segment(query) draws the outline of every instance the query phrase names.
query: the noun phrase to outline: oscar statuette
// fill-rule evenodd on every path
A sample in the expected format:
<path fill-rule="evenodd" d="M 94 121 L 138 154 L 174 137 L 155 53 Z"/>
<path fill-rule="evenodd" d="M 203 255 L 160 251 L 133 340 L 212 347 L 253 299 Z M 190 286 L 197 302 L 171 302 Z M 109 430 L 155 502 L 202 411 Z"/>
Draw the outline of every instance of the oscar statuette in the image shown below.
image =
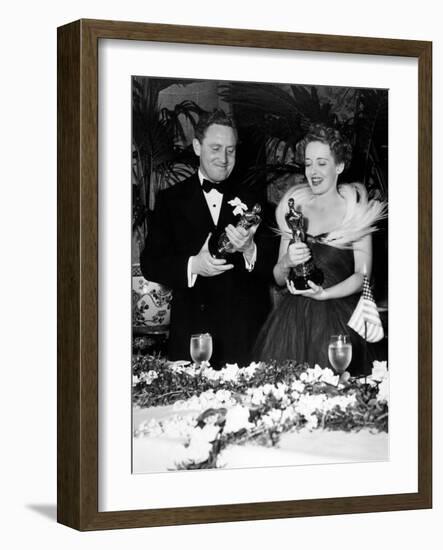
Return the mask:
<path fill-rule="evenodd" d="M 234 252 L 232 243 L 230 241 L 224 230 L 221 234 L 214 233 L 209 240 L 208 246 L 210 254 L 215 258 L 226 258 L 228 254 L 230 254 Z M 236 226 L 237 228 L 242 227 L 248 229 L 255 225 L 261 224 L 262 219 L 260 215 L 261 211 L 261 207 L 257 202 L 251 210 L 247 210 L 243 212 Z"/>
<path fill-rule="evenodd" d="M 315 285 L 322 285 L 324 278 L 323 272 L 316 266 L 311 258 L 302 264 L 297 265 L 291 268 L 287 279 L 292 282 L 297 290 L 305 290 L 309 289 L 308 280 L 312 281 Z M 292 233 L 292 238 L 289 245 L 298 242 L 306 243 L 305 219 L 301 211 L 300 207 L 295 208 L 294 199 L 288 199 L 288 211 L 285 216 L 286 222 Z"/>

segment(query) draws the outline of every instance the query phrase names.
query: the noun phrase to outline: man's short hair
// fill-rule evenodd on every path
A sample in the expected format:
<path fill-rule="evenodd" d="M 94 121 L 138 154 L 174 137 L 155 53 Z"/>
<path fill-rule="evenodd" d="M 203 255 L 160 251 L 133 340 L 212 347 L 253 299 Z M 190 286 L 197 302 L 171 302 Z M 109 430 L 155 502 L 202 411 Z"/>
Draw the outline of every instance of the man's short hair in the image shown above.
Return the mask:
<path fill-rule="evenodd" d="M 195 138 L 201 143 L 205 136 L 207 130 L 210 126 L 215 124 L 224 126 L 231 127 L 234 131 L 236 138 L 238 138 L 237 130 L 234 122 L 232 118 L 225 113 L 222 109 L 216 109 L 211 112 L 202 114 L 199 118 L 199 120 L 195 128 Z"/>

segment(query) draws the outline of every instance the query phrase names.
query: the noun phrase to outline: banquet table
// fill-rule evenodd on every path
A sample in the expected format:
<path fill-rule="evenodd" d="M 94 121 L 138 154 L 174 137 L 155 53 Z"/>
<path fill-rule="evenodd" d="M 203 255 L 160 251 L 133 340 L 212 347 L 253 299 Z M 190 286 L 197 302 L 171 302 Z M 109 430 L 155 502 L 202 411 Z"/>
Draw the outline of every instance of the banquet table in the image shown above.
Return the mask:
<path fill-rule="evenodd" d="M 219 460 L 220 467 L 229 468 L 282 466 L 326 464 L 340 464 L 360 462 L 376 462 L 389 460 L 389 441 L 388 434 L 384 432 L 375 432 L 366 428 L 357 432 L 333 431 L 320 429 L 310 430 L 306 429 L 282 434 L 277 445 L 272 447 L 265 447 L 250 442 L 240 445 L 230 445 L 221 452 Z M 143 435 L 133 438 L 133 474 L 165 472 L 176 469 L 184 448 L 185 438 L 162 435 L 156 437 Z M 163 420 L 173 415 L 194 415 L 198 411 L 186 409 L 181 411 L 171 405 L 147 408 L 133 407 L 133 427 L 135 431 L 143 423 L 152 419 Z"/>

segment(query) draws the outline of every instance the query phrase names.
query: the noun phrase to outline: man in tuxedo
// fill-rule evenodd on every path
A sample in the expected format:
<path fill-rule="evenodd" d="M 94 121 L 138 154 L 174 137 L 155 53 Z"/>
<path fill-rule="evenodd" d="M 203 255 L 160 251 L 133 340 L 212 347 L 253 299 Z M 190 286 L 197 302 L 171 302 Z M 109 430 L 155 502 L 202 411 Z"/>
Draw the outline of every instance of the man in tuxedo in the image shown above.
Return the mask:
<path fill-rule="evenodd" d="M 250 209 L 258 202 L 264 205 L 251 191 L 236 185 L 230 176 L 235 164 L 237 139 L 237 133 L 232 120 L 221 109 L 200 117 L 193 142 L 194 153 L 199 157 L 199 171 L 188 179 L 158 193 L 145 249 L 141 255 L 141 268 L 145 278 L 164 284 L 173 290 L 168 357 L 172 360 L 189 359 L 190 335 L 209 331 L 213 339 L 212 366 L 219 367 L 228 362 L 236 362 L 240 365 L 249 364 L 251 348 L 270 308 L 269 284 L 277 257 L 276 240 L 271 234 L 265 221 L 249 229 L 236 227 L 238 218 L 229 202 L 237 197 Z M 213 258 L 208 249 L 209 235 L 225 230 L 234 250 L 226 260 Z"/>

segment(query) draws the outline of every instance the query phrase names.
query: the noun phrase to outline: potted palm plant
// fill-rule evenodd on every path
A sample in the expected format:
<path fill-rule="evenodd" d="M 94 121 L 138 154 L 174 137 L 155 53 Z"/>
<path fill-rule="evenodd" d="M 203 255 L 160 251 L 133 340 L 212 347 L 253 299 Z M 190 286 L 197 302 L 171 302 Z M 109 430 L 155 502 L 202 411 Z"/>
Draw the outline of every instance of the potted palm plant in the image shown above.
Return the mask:
<path fill-rule="evenodd" d="M 192 101 L 183 101 L 175 105 L 174 109 L 161 108 L 159 102 L 160 93 L 173 84 L 181 84 L 176 80 L 140 77 L 134 77 L 132 89 L 132 195 L 133 199 L 132 234 L 132 272 L 133 326 L 135 332 L 152 334 L 158 332 L 165 332 L 169 324 L 171 292 L 168 288 L 155 282 L 145 280 L 140 270 L 139 257 L 149 233 L 149 219 L 155 204 L 155 197 L 159 190 L 178 184 L 195 170 L 195 160 L 190 147 L 186 145 L 184 124 L 187 120 L 193 127 L 202 110 Z"/>
<path fill-rule="evenodd" d="M 249 159 L 243 153 L 243 161 L 249 164 L 248 180 L 258 182 L 268 187 L 272 199 L 279 200 L 272 192 L 274 184 L 284 181 L 290 186 L 295 178 L 303 175 L 303 168 L 296 160 L 296 145 L 312 123 L 321 122 L 338 129 L 349 138 L 353 146 L 353 159 L 348 171 L 348 178 L 364 183 L 370 195 L 385 199 L 387 194 L 387 95 L 384 90 L 318 86 L 266 84 L 242 82 L 232 82 L 220 87 L 220 94 L 225 101 L 232 105 L 244 139 L 248 143 Z"/>
<path fill-rule="evenodd" d="M 242 152 L 241 161 L 247 165 L 245 182 L 266 187 L 269 201 L 276 203 L 290 186 L 304 180 L 304 168 L 298 161 L 296 154 L 296 145 L 312 123 L 321 122 L 336 128 L 349 139 L 353 147 L 353 158 L 347 173 L 348 181 L 360 181 L 367 187 L 369 198 L 388 199 L 387 169 L 388 165 L 387 124 L 388 120 L 388 96 L 386 90 L 373 89 L 241 82 L 230 82 L 221 86 L 219 92 L 222 98 L 231 105 L 246 147 Z M 378 303 L 387 302 L 387 260 L 374 264 L 375 295 Z M 374 249 L 377 256 L 387 257 L 387 221 L 384 221 L 384 231 L 374 234 Z"/>

